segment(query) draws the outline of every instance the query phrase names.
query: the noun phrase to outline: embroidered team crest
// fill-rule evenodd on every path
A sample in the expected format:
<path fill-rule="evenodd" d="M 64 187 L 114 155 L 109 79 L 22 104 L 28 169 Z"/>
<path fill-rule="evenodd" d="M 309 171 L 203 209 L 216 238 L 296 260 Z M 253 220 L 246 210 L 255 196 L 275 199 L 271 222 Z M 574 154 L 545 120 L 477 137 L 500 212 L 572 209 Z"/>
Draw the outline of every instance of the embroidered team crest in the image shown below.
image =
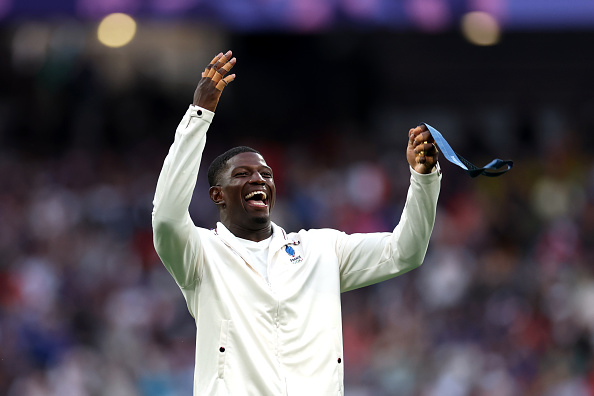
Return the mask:
<path fill-rule="evenodd" d="M 293 264 L 297 264 L 302 262 L 303 260 L 303 258 L 299 254 L 296 258 L 295 254 L 296 255 L 295 249 L 291 246 L 286 244 L 285 249 L 286 253 L 291 257 L 289 261 Z"/>
<path fill-rule="evenodd" d="M 288 254 L 293 257 L 295 257 L 295 251 L 291 246 L 287 245 L 286 244 L 285 249 L 287 253 Z"/>

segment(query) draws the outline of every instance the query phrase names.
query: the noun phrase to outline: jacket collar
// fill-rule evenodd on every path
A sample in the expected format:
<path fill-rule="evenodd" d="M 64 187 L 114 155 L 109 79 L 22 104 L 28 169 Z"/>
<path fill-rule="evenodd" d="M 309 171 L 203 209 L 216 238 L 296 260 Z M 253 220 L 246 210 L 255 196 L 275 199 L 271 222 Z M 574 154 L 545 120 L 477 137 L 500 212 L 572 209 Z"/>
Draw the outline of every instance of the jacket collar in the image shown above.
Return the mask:
<path fill-rule="evenodd" d="M 235 250 L 243 256 L 244 256 L 244 250 L 242 246 L 237 243 L 237 237 L 228 230 L 221 222 L 217 222 L 217 226 L 214 231 L 224 242 Z M 273 222 L 271 222 L 273 232 L 272 233 L 272 239 L 270 244 L 269 249 L 271 253 L 275 252 L 289 243 L 292 242 L 288 240 L 287 235 L 284 229 Z"/>

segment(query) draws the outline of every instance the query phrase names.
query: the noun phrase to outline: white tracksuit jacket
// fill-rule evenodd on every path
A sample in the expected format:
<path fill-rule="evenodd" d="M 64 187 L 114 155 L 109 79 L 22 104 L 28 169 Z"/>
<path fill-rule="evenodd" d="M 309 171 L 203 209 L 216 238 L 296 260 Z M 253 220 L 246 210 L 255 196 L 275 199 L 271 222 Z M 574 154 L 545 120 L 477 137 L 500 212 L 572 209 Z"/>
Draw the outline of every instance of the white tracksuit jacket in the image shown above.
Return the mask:
<path fill-rule="evenodd" d="M 273 223 L 273 236 L 268 255 L 268 283 L 250 264 L 249 256 L 236 239 L 220 222 L 214 230 L 196 227 L 191 220 L 188 209 L 195 184 L 208 129 L 215 113 L 191 105 L 177 129 L 174 141 L 166 158 L 157 184 L 153 214 L 154 243 L 159 256 L 181 289 L 197 327 L 194 382 L 194 395 L 266 396 L 271 395 L 309 396 L 326 395 L 343 395 L 343 356 L 340 293 L 395 277 L 419 266 L 423 261 L 434 222 L 441 177 L 440 171 L 423 176 L 411 169 L 411 182 L 405 207 L 399 223 L 392 233 L 347 234 L 331 229 L 304 230 L 289 234 Z"/>

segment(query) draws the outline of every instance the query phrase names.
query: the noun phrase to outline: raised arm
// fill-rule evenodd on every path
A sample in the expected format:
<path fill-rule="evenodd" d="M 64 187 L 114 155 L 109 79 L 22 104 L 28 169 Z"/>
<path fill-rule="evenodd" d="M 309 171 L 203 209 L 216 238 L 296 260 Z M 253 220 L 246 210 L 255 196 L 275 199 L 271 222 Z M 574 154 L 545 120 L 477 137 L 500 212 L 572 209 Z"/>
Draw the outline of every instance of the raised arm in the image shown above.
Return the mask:
<path fill-rule="evenodd" d="M 346 291 L 372 284 L 397 276 L 413 269 L 422 264 L 427 250 L 435 219 L 437 202 L 440 189 L 441 174 L 437 167 L 438 151 L 431 136 L 424 125 L 410 130 L 406 154 L 411 173 L 410 184 L 404 209 L 399 222 L 392 233 L 379 233 L 344 235 L 337 240 L 337 252 L 339 256 L 341 277 L 341 291 Z"/>
<path fill-rule="evenodd" d="M 188 209 L 195 186 L 202 155 L 206 141 L 206 135 L 223 90 L 235 78 L 234 74 L 226 76 L 236 62 L 230 50 L 225 54 L 219 53 L 202 72 L 202 77 L 195 90 L 193 103 L 186 112 L 176 131 L 174 141 L 165 160 L 157 184 L 152 215 L 153 235 L 155 249 L 166 267 L 180 286 L 185 287 L 194 283 L 199 278 L 199 269 L 197 265 L 197 256 L 200 250 L 197 230 L 190 217 Z"/>

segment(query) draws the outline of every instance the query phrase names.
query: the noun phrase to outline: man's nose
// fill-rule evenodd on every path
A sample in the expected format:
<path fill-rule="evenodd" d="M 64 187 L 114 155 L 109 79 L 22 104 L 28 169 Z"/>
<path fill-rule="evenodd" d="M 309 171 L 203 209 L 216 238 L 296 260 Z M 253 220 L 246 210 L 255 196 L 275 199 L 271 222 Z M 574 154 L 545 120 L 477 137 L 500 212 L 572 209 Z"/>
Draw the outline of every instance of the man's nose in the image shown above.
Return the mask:
<path fill-rule="evenodd" d="M 265 184 L 265 180 L 259 172 L 253 172 L 250 178 L 250 183 Z"/>

